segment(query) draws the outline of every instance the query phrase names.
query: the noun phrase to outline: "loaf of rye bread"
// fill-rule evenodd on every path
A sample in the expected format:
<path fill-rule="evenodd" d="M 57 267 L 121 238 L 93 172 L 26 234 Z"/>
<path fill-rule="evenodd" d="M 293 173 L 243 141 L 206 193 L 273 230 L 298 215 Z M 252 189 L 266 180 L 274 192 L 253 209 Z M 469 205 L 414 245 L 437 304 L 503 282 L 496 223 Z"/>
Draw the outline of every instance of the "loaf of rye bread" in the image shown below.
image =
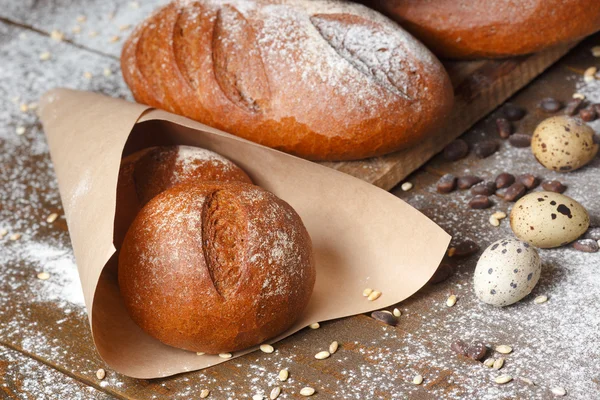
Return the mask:
<path fill-rule="evenodd" d="M 440 57 L 459 59 L 469 59 L 487 57 L 505 57 L 526 54 L 543 50 L 559 44 L 575 41 L 600 30 L 600 0 L 360 0 L 365 4 L 379 10 L 394 20 L 422 41 Z"/>
<path fill-rule="evenodd" d="M 253 183 L 244 171 L 228 159 L 214 152 L 201 148 L 189 146 L 163 146 L 144 149 L 132 154 L 122 160 L 118 179 L 115 223 L 114 228 L 114 245 L 119 248 L 130 225 L 141 208 L 154 197 L 165 190 L 182 183 L 199 182 L 208 181 Z"/>
<path fill-rule="evenodd" d="M 139 213 L 128 231 L 119 255 L 119 286 L 127 310 L 134 321 L 147 333 L 166 344 L 191 351 L 213 354 L 240 350 L 263 342 L 280 334 L 290 327 L 307 306 L 315 281 L 315 269 L 310 238 L 300 218 L 290 205 L 269 192 L 251 184 L 210 182 L 177 185 L 154 197 Z"/>
<path fill-rule="evenodd" d="M 313 160 L 349 160 L 381 155 L 414 145 L 443 124 L 451 109 L 453 94 L 451 83 L 440 62 L 420 43 L 391 20 L 364 6 L 342 1 L 308 0 L 182 0 L 169 3 L 137 27 L 124 45 L 121 61 L 123 76 L 137 101 L 182 115 L 261 144 Z"/>

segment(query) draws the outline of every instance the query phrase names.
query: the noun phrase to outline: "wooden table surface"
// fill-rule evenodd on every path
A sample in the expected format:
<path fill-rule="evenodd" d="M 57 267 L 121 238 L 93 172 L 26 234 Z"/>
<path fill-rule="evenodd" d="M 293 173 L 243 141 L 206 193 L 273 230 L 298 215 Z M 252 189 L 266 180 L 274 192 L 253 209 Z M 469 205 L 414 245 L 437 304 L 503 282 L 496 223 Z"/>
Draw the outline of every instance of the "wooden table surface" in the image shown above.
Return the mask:
<path fill-rule="evenodd" d="M 282 386 L 282 398 L 298 398 L 300 387 L 311 386 L 318 390 L 314 398 L 338 399 L 465 399 L 552 398 L 551 387 L 565 387 L 569 399 L 600 399 L 600 348 L 597 344 L 600 331 L 600 253 L 582 253 L 569 248 L 539 251 L 544 263 L 543 275 L 533 294 L 514 306 L 498 309 L 479 303 L 473 295 L 471 280 L 477 256 L 457 261 L 457 272 L 444 283 L 426 286 L 410 299 L 396 306 L 403 312 L 397 327 L 386 326 L 364 315 L 323 323 L 319 330 L 304 330 L 278 343 L 273 354 L 254 353 L 203 371 L 157 380 L 136 380 L 114 373 L 99 358 L 94 349 L 56 183 L 43 132 L 35 114 L 35 103 L 44 91 L 61 85 L 130 99 L 130 95 L 118 71 L 118 53 L 132 16 L 141 20 L 157 2 L 98 2 L 91 14 L 84 3 L 66 0 L 47 2 L 1 0 L 0 9 L 0 228 L 9 232 L 1 238 L 0 263 L 0 397 L 17 399 L 198 398 L 202 388 L 211 390 L 210 399 L 241 399 L 268 393 L 274 385 Z M 469 196 L 464 191 L 445 195 L 435 193 L 435 182 L 443 173 L 474 174 L 490 179 L 501 172 L 532 173 L 545 179 L 559 179 L 569 186 L 567 193 L 588 208 L 594 225 L 600 225 L 600 158 L 584 169 L 560 176 L 537 165 L 529 149 L 515 149 L 503 141 L 499 152 L 482 161 L 473 155 L 451 164 L 438 155 L 408 179 L 415 187 L 407 193 L 397 187 L 391 191 L 426 214 L 459 240 L 472 239 L 484 248 L 492 241 L 512 235 L 506 219 L 496 228 L 488 223 L 489 214 L 497 210 L 509 211 L 511 205 L 497 198 L 491 210 L 470 210 L 466 206 Z M 536 124 L 547 116 L 535 106 L 542 97 L 552 96 L 565 101 L 577 90 L 600 103 L 600 81 L 584 84 L 581 75 L 586 67 L 600 64 L 588 50 L 600 42 L 600 34 L 584 42 L 510 101 L 528 108 L 528 115 L 515 125 L 520 132 L 531 133 Z M 504 343 L 514 348 L 501 372 L 486 369 L 481 363 L 453 355 L 449 345 L 456 339 L 481 341 L 491 348 Z M 499 110 L 480 122 L 463 136 L 471 145 L 485 139 L 498 139 L 494 125 Z M 341 342 L 340 350 L 327 360 L 315 360 L 313 355 L 334 340 Z M 511 374 L 516 380 L 501 386 L 492 380 L 501 373 Z M 66 32 L 66 41 L 57 42 L 48 37 L 53 28 Z M 277 372 L 288 367 L 291 379 L 284 383 L 277 382 Z M 544 293 L 551 299 L 544 305 L 533 304 L 533 297 Z M 458 295 L 458 303 L 450 309 L 444 305 L 449 294 Z M 425 378 L 420 387 L 410 383 L 417 373 Z M 108 371 L 105 380 L 95 378 L 99 367 Z M 55 211 L 61 216 L 51 224 L 46 217 Z M 50 273 L 47 281 L 35 277 L 42 271 Z M 526 384 L 517 377 L 530 378 L 536 385 Z M 86 22 L 77 22 L 77 15 L 87 15 Z M 47 61 L 39 60 L 44 52 L 51 54 Z M 9 240 L 15 232 L 22 235 L 18 240 Z M 80 33 L 71 33 L 74 26 L 80 26 Z M 600 131 L 599 122 L 590 124 Z M 113 43 L 110 37 L 121 36 Z"/>

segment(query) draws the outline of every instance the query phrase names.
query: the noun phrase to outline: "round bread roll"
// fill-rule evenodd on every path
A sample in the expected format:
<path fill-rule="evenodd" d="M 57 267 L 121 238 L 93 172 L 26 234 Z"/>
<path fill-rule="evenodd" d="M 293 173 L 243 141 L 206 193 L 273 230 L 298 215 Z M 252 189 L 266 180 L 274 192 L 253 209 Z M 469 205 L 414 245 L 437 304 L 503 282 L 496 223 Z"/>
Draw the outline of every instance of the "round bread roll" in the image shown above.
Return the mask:
<path fill-rule="evenodd" d="M 238 182 L 253 183 L 247 174 L 230 160 L 214 152 L 201 148 L 189 146 L 163 146 L 144 149 L 127 157 L 122 160 L 117 187 L 117 201 L 114 239 L 115 245 L 119 247 L 131 223 L 144 204 L 163 191 L 178 184 L 183 183 L 201 181 Z"/>
<path fill-rule="evenodd" d="M 137 27 L 125 44 L 121 58 L 123 76 L 137 101 L 182 115 L 255 142 L 312 160 L 351 160 L 381 155 L 414 145 L 441 126 L 447 119 L 453 103 L 453 90 L 448 76 L 440 62 L 420 43 L 396 24 L 380 14 L 361 5 L 342 1 L 302 0 L 184 0 L 171 2 Z"/>
<path fill-rule="evenodd" d="M 596 0 L 362 0 L 362 2 L 379 10 L 397 22 L 423 42 L 437 55 L 444 58 L 467 59 L 490 57 L 506 57 L 526 54 L 543 50 L 556 45 L 577 40 L 600 30 L 600 1 Z"/>
<path fill-rule="evenodd" d="M 210 183 L 181 184 L 165 191 L 151 200 L 140 212 L 128 231 L 119 256 L 119 286 L 125 305 L 132 319 L 148 334 L 166 344 L 191 351 L 213 354 L 240 350 L 263 342 L 280 334 L 290 327 L 307 306 L 315 281 L 315 268 L 310 238 L 300 218 L 290 205 L 269 192 L 253 185 L 238 183 Z"/>

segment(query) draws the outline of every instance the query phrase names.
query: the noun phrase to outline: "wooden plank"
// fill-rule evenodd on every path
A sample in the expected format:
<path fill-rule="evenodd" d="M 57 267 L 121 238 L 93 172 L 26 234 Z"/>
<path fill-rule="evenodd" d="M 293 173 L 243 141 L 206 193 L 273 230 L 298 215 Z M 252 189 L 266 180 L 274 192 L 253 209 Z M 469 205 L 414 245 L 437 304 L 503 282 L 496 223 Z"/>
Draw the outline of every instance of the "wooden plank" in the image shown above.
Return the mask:
<path fill-rule="evenodd" d="M 489 113 L 555 62 L 572 48 L 575 44 L 562 46 L 537 54 L 510 59 L 467 62 L 447 62 L 446 65 L 455 89 L 456 102 L 452 115 L 441 131 L 410 149 L 380 157 L 363 160 L 346 162 L 325 162 L 324 165 L 357 177 L 387 190 L 391 188 L 441 150 L 450 142 L 464 132 L 477 121 Z M 89 3 L 83 0 L 55 0 L 47 2 L 14 2 L 0 12 L 6 18 L 48 33 L 57 27 L 68 27 L 76 23 L 77 15 L 87 15 L 87 21 L 78 25 L 84 27 L 85 32 L 75 34 L 67 31 L 67 38 L 74 43 L 117 58 L 120 53 L 121 41 L 110 43 L 111 38 L 117 36 L 121 39 L 128 34 L 130 30 L 119 31 L 118 27 L 133 26 L 141 21 L 154 7 L 164 4 L 167 0 L 155 0 L 139 3 L 141 8 L 135 8 L 121 2 L 111 1 Z M 90 31 L 99 33 L 94 37 L 89 37 Z"/>

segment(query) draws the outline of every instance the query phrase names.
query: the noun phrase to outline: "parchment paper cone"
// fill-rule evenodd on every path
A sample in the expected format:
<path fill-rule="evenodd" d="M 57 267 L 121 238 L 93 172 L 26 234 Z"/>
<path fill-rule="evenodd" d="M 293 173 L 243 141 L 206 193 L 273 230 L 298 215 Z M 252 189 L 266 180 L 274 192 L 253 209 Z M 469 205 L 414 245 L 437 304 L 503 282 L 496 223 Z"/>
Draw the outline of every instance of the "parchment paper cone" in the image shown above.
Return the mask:
<path fill-rule="evenodd" d="M 317 267 L 317 281 L 309 306 L 294 327 L 273 342 L 289 335 L 313 322 L 333 319 L 375 310 L 400 302 L 414 293 L 426 283 L 439 264 L 450 240 L 450 236 L 419 212 L 387 192 L 343 173 L 244 140 L 185 118 L 145 106 L 86 92 L 58 89 L 47 93 L 42 99 L 40 112 L 55 169 L 95 343 L 99 353 L 109 366 L 120 373 L 137 378 L 155 378 L 204 368 L 226 361 L 216 356 L 201 356 L 164 345 L 141 331 L 128 316 L 122 304 L 117 285 L 115 248 L 112 242 L 118 172 L 121 157 L 148 146 L 170 143 L 200 146 L 224 155 L 242 167 L 256 183 L 291 204 L 300 215 L 312 237 Z M 370 303 L 361 294 L 367 286 L 383 292 L 380 299 Z"/>

